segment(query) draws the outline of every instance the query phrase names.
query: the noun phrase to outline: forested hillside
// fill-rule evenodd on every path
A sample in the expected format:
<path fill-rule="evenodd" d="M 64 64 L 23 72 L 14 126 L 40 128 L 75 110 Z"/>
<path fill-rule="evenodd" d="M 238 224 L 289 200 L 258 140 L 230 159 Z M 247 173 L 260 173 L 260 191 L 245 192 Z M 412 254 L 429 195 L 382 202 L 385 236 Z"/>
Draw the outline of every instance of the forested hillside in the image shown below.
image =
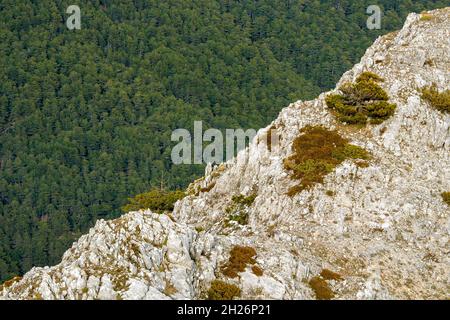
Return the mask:
<path fill-rule="evenodd" d="M 268 124 L 282 107 L 297 99 L 308 99 L 333 86 L 342 73 L 353 65 L 377 36 L 400 27 L 408 12 L 447 6 L 450 1 L 408 0 L 403 1 L 377 0 L 385 13 L 380 30 L 368 30 L 366 8 L 374 1 L 332 0 L 265 0 L 261 1 L 165 0 L 134 0 L 76 1 L 81 9 L 82 30 L 68 30 L 64 22 L 69 15 L 64 12 L 73 1 L 25 0 L 0 0 L 0 281 L 25 272 L 35 265 L 55 264 L 73 241 L 99 218 L 115 218 L 129 196 L 162 184 L 169 189 L 183 188 L 203 171 L 201 166 L 171 166 L 170 158 L 172 129 L 191 128 L 194 120 L 203 120 L 204 127 L 229 128 L 259 128 Z"/>

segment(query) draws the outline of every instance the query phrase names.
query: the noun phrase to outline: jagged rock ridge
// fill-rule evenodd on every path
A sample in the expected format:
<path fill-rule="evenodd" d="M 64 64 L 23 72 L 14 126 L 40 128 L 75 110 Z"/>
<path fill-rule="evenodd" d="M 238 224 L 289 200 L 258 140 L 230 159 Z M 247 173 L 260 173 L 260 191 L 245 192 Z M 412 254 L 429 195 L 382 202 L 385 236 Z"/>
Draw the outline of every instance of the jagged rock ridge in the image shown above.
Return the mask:
<path fill-rule="evenodd" d="M 440 90 L 449 89 L 450 7 L 425 14 L 410 14 L 401 31 L 381 37 L 369 48 L 359 64 L 342 76 L 337 86 L 354 81 L 363 71 L 372 71 L 386 80 L 381 85 L 397 108 L 393 116 L 381 124 L 360 129 L 345 126 L 335 120 L 325 103 L 326 92 L 313 101 L 294 103 L 282 110 L 278 118 L 255 138 L 250 147 L 228 162 L 214 168 L 208 165 L 204 178 L 193 183 L 189 190 L 210 189 L 187 197 L 177 203 L 172 215 L 159 215 L 148 211 L 132 212 L 112 221 L 100 221 L 65 253 L 60 264 L 54 267 L 34 268 L 21 279 L 17 278 L 0 287 L 0 299 L 205 299 L 211 280 L 220 279 L 240 287 L 242 299 L 313 299 L 317 296 L 308 281 L 325 270 L 331 270 L 339 274 L 342 280 L 326 280 L 336 299 L 393 299 L 449 298 L 450 280 L 449 237 L 450 229 L 449 208 L 442 200 L 439 193 L 450 190 L 450 117 L 431 108 L 421 97 L 420 89 L 434 83 Z M 337 130 L 354 144 L 365 148 L 374 156 L 367 168 L 361 168 L 351 161 L 345 161 L 320 184 L 293 197 L 285 195 L 293 183 L 283 165 L 283 160 L 290 155 L 293 140 L 306 125 L 320 125 Z M 230 249 L 236 245 L 252 246 L 257 251 L 256 262 L 264 273 L 258 277 L 249 267 L 236 278 L 227 278 L 221 269 L 228 259 Z M 253 202 L 245 207 L 249 220 L 247 225 L 227 222 L 227 210 L 232 204 L 232 197 L 239 194 L 256 197 Z M 269 128 L 276 128 L 281 141 L 269 150 L 265 137 Z"/>

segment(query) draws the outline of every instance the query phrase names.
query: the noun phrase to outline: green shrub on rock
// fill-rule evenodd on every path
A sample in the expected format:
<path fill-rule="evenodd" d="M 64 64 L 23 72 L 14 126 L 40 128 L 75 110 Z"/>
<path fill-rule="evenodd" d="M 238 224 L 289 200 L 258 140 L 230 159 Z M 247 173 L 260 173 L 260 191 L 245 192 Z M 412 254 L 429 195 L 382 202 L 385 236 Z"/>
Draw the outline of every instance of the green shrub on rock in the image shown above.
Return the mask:
<path fill-rule="evenodd" d="M 429 102 L 432 107 L 443 113 L 450 113 L 450 90 L 446 90 L 440 93 L 437 88 L 435 84 L 431 85 L 433 86 L 427 87 L 422 89 L 422 98 L 428 102 Z"/>
<path fill-rule="evenodd" d="M 229 214 L 228 221 L 234 221 L 241 225 L 245 225 L 248 224 L 249 215 L 248 214 L 248 209 L 253 203 L 257 195 L 256 194 L 252 194 L 246 197 L 240 194 L 241 195 L 236 195 L 232 197 L 232 203 L 224 211 Z"/>
<path fill-rule="evenodd" d="M 396 105 L 388 102 L 389 98 L 387 94 L 377 83 L 382 82 L 382 78 L 375 74 L 370 72 L 363 72 L 357 79 L 355 83 L 346 83 L 339 88 L 342 94 L 333 94 L 326 97 L 327 106 L 332 109 L 339 121 L 349 124 L 359 124 L 364 125 L 368 122 L 375 124 L 379 124 L 393 115 Z"/>
<path fill-rule="evenodd" d="M 246 206 L 251 206 L 253 203 L 257 195 L 256 194 L 252 194 L 246 197 L 243 195 L 242 194 L 238 195 L 232 196 L 232 201 L 237 204 L 240 204 Z"/>
<path fill-rule="evenodd" d="M 134 198 L 129 198 L 129 203 L 121 208 L 123 212 L 136 211 L 142 209 L 149 209 L 156 213 L 160 213 L 173 211 L 175 202 L 185 197 L 185 192 L 179 190 L 175 191 L 169 191 L 154 189 L 148 192 L 136 195 Z"/>

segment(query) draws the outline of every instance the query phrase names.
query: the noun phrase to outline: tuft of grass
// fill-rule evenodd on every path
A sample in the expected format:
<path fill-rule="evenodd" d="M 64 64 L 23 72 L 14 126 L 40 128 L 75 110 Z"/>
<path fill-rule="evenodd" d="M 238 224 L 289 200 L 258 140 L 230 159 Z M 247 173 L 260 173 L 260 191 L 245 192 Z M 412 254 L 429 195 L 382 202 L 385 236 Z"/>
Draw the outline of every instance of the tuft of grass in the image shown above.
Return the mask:
<path fill-rule="evenodd" d="M 164 294 L 167 296 L 171 296 L 177 293 L 178 291 L 172 283 L 168 281 L 166 281 L 164 290 Z"/>
<path fill-rule="evenodd" d="M 429 21 L 433 20 L 433 15 L 428 13 L 422 13 L 421 16 L 420 21 Z"/>
<path fill-rule="evenodd" d="M 186 196 L 185 192 L 179 190 L 175 191 L 169 191 L 154 189 L 148 192 L 136 195 L 134 198 L 129 198 L 129 203 L 121 208 L 123 212 L 136 211 L 142 209 L 149 209 L 157 213 L 161 213 L 173 211 L 175 202 L 185 197 Z"/>
<path fill-rule="evenodd" d="M 328 269 L 323 269 L 320 274 L 321 277 L 326 280 L 334 280 L 339 281 L 337 280 L 342 280 L 342 279 L 341 275 L 332 271 Z"/>
<path fill-rule="evenodd" d="M 331 190 L 327 190 L 326 193 L 327 196 L 332 197 L 335 195 L 335 192 Z"/>
<path fill-rule="evenodd" d="M 440 93 L 437 88 L 435 84 L 431 85 L 433 86 L 426 87 L 422 89 L 422 99 L 426 100 L 432 107 L 439 111 L 443 113 L 450 113 L 450 90 L 446 90 Z"/>
<path fill-rule="evenodd" d="M 239 272 L 244 272 L 248 264 L 252 265 L 256 263 L 256 261 L 254 258 L 256 255 L 256 251 L 254 248 L 247 246 L 234 246 L 230 252 L 230 257 L 227 263 L 224 267 L 222 271 L 224 275 L 230 278 L 234 278 L 237 277 Z"/>
<path fill-rule="evenodd" d="M 208 293 L 208 299 L 211 300 L 233 300 L 233 298 L 238 297 L 240 296 L 241 292 L 239 288 L 236 285 L 227 283 L 223 281 L 219 280 L 215 280 L 211 282 L 210 290 L 209 288 Z"/>
<path fill-rule="evenodd" d="M 435 66 L 435 64 L 433 60 L 432 59 L 428 59 L 424 62 L 424 66 L 427 66 L 431 67 Z"/>
<path fill-rule="evenodd" d="M 253 267 L 252 265 L 252 270 L 253 274 L 254 274 L 259 277 L 263 275 L 263 271 L 262 268 L 261 268 L 258 266 L 254 265 Z"/>
<path fill-rule="evenodd" d="M 35 296 L 34 294 L 33 300 L 43 300 L 43 298 L 41 294 L 39 293 L 35 293 Z"/>
<path fill-rule="evenodd" d="M 327 106 L 333 111 L 339 121 L 344 123 L 351 124 L 364 125 L 367 123 L 378 124 L 392 116 L 397 106 L 388 102 L 389 98 L 387 94 L 377 83 L 384 81 L 381 77 L 371 72 L 363 72 L 357 79 L 355 83 L 346 83 L 339 88 L 342 94 L 333 94 L 326 97 Z"/>
<path fill-rule="evenodd" d="M 293 187 L 288 191 L 288 195 L 292 196 L 319 183 L 323 183 L 324 177 L 335 169 L 340 164 L 347 159 L 356 159 L 367 160 L 371 157 L 368 152 L 362 148 L 348 143 L 348 140 L 340 136 L 336 131 L 332 131 L 320 126 L 308 126 L 300 130 L 300 134 L 294 141 L 292 147 L 293 155 L 284 160 L 284 167 L 291 172 L 291 178 L 301 181 L 299 184 Z"/>
<path fill-rule="evenodd" d="M 450 192 L 443 192 L 441 195 L 443 199 L 443 200 L 446 204 L 450 206 Z"/>
<path fill-rule="evenodd" d="M 204 231 L 205 230 L 204 227 L 200 226 L 196 226 L 195 228 L 196 232 L 200 233 Z"/>
<path fill-rule="evenodd" d="M 324 279 L 318 276 L 311 278 L 309 282 L 310 287 L 311 287 L 315 294 L 317 300 L 329 300 L 335 297 L 334 293 L 327 283 Z"/>

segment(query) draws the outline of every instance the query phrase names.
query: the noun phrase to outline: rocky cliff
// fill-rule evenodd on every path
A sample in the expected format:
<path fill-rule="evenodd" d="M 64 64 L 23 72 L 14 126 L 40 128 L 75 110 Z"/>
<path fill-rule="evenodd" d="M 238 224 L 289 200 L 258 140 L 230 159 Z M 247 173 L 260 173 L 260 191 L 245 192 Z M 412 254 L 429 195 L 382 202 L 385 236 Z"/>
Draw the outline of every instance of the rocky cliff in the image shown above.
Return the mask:
<path fill-rule="evenodd" d="M 219 296 L 252 299 L 307 299 L 324 298 L 347 299 L 448 299 L 450 290 L 449 205 L 444 202 L 441 193 L 450 190 L 450 115 L 433 108 L 422 96 L 422 88 L 432 85 L 441 92 L 450 88 L 450 8 L 410 15 L 401 31 L 378 38 L 355 67 L 343 75 L 335 90 L 321 95 L 314 101 L 298 101 L 285 108 L 271 125 L 260 131 L 249 147 L 228 162 L 215 167 L 208 166 L 204 177 L 189 186 L 190 195 L 177 203 L 172 213 L 160 215 L 147 211 L 131 212 L 113 221 L 100 221 L 65 253 L 60 264 L 53 267 L 34 268 L 22 278 L 15 278 L 0 286 L 0 299 L 200 299 Z M 292 153 L 292 145 L 300 130 L 308 126 L 321 126 L 336 131 L 350 142 L 367 150 L 372 157 L 363 166 L 352 160 L 343 161 L 319 183 L 294 195 L 288 195 L 289 189 L 296 183 L 283 163 Z M 377 125 L 351 126 L 339 122 L 324 100 L 367 70 L 385 79 L 379 84 L 397 108 L 391 117 Z M 267 135 L 270 129 L 280 138 L 277 144 L 268 145 Z"/>

